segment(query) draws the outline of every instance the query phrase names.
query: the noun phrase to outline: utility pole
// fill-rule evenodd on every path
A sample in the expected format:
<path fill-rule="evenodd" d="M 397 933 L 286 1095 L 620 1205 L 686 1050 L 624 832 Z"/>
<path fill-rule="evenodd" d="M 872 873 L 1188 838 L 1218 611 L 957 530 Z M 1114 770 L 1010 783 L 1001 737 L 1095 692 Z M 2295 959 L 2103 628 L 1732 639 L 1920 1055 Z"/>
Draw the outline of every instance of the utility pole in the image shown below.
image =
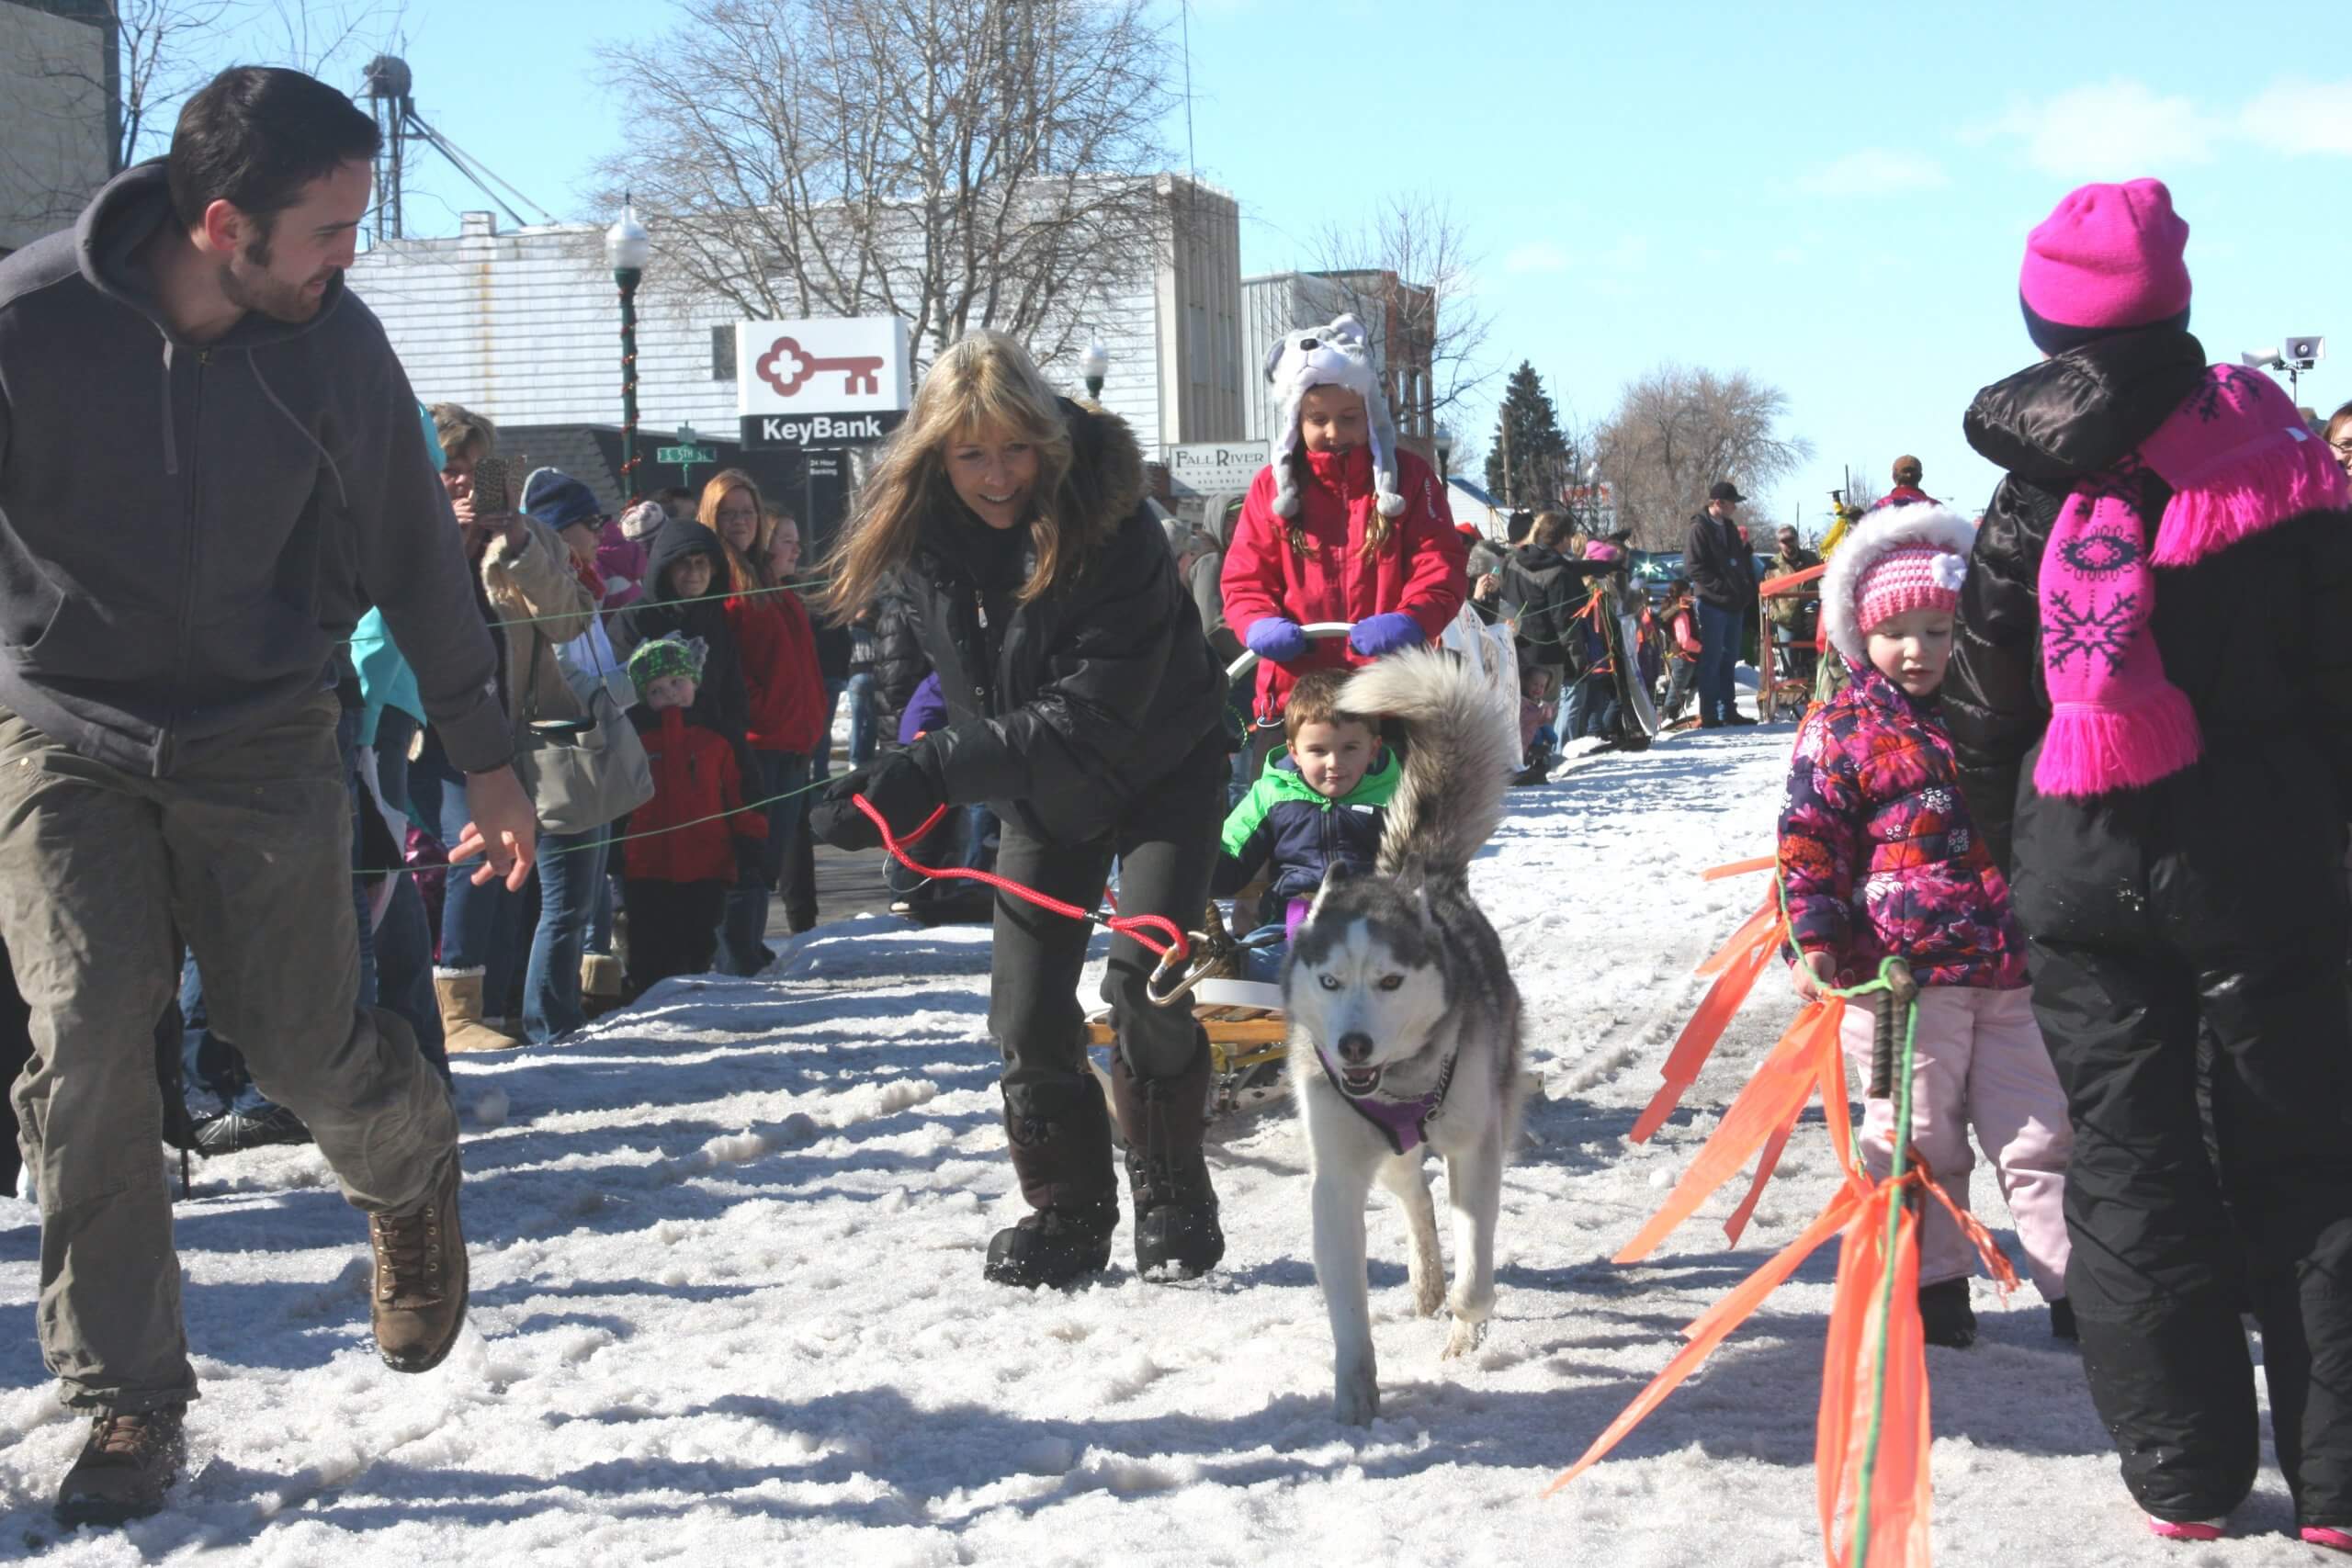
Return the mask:
<path fill-rule="evenodd" d="M 1514 479 L 1510 446 L 1510 423 L 1507 401 L 1500 417 L 1502 451 L 1504 467 L 1504 498 L 1507 508 L 1515 508 L 1515 499 L 1513 493 Z"/>

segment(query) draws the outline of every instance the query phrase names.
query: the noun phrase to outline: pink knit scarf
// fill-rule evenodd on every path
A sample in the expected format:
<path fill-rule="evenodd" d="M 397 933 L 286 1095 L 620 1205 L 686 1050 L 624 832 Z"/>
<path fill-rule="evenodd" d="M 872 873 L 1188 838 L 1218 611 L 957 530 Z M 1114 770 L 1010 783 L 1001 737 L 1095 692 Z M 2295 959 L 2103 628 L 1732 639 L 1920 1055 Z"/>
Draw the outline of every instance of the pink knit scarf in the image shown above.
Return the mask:
<path fill-rule="evenodd" d="M 2043 668 L 2052 712 L 2034 778 L 2044 795 L 2083 797 L 2150 784 L 2192 765 L 2201 754 L 2201 734 L 2188 697 L 2167 681 L 2152 631 L 2156 567 L 2187 567 L 2301 512 L 2345 507 L 2352 495 L 2324 442 L 2313 439 L 2289 398 L 2267 376 L 2235 367 L 2213 367 L 2197 391 L 2132 455 L 2079 484 L 2060 513 L 2039 570 Z M 2152 552 L 2140 507 L 2145 473 L 2153 473 L 2174 491 L 2157 526 Z"/>

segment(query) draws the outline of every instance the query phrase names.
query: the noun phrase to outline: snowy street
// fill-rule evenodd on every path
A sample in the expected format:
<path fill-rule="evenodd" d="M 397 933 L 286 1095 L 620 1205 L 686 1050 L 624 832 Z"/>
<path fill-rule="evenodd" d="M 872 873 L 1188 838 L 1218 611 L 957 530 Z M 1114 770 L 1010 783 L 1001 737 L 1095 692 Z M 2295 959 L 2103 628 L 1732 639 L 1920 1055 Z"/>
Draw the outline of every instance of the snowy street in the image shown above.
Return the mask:
<path fill-rule="evenodd" d="M 1211 1132 L 1228 1252 L 1220 1270 L 1188 1286 L 1140 1283 L 1123 1224 L 1109 1276 L 1091 1290 L 1026 1294 L 982 1282 L 989 1235 L 1020 1213 L 986 1033 L 987 932 L 859 917 L 794 940 L 768 978 L 671 982 L 570 1045 L 460 1060 L 472 1327 L 444 1368 L 410 1379 L 383 1369 L 368 1343 L 365 1230 L 312 1148 L 257 1151 L 199 1166 L 177 1227 L 202 1400 L 191 1410 L 189 1475 L 159 1517 L 61 1539 L 48 1503 L 85 1430 L 57 1402 L 33 1341 L 38 1229 L 30 1204 L 0 1200 L 1 1556 L 43 1549 L 59 1564 L 176 1562 L 211 1551 L 278 1564 L 829 1562 L 875 1568 L 956 1563 L 1751 1564 L 1817 1563 L 1812 1446 L 1833 1243 L 1601 1466 L 1549 1501 L 1538 1495 L 1671 1355 L 1679 1328 L 1787 1241 L 1829 1195 L 1837 1165 L 1811 1112 L 1737 1251 L 1718 1228 L 1746 1184 L 1735 1181 L 1642 1268 L 1610 1265 L 1796 1008 L 1776 963 L 1679 1114 L 1648 1148 L 1624 1143 L 1666 1047 L 1704 987 L 1690 972 L 1755 905 L 1760 876 L 1702 884 L 1702 868 L 1769 852 L 1790 730 L 1780 727 L 1674 736 L 1645 755 L 1593 757 L 1555 784 L 1518 791 L 1476 884 L 1513 958 L 1544 1090 L 1506 1183 L 1496 1316 L 1479 1353 L 1441 1365 L 1444 1325 L 1410 1315 L 1398 1216 L 1375 1196 L 1370 1266 L 1384 1415 L 1367 1432 L 1333 1424 L 1328 1330 L 1310 1261 L 1304 1150 L 1286 1106 Z M 1972 1351 L 1931 1350 L 1937 1557 L 1949 1564 L 2302 1563 L 2275 1465 L 2223 1544 L 2174 1548 L 2148 1540 L 2085 1394 L 2078 1364 L 2029 1286 L 2004 1304 L 1979 1280 L 1983 1337 Z M 1975 1207 L 2013 1248 L 1997 1195 L 1980 1171 Z"/>

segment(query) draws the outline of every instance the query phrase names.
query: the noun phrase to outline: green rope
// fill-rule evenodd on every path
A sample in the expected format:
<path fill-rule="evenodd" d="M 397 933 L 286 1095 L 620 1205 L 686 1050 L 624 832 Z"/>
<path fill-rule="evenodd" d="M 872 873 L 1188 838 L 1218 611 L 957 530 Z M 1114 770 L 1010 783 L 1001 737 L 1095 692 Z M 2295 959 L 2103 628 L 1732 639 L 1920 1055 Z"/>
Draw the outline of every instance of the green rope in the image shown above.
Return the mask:
<path fill-rule="evenodd" d="M 637 607 L 639 604 L 677 606 L 741 598 L 749 599 L 783 592 L 800 592 L 827 586 L 831 579 L 819 579 L 793 583 L 747 590 L 726 589 L 686 599 L 652 601 L 641 600 L 608 613 L 598 608 L 534 616 L 494 619 L 484 623 L 486 626 L 499 627 L 533 625 L 556 621 L 571 620 L 600 614 L 619 614 Z M 355 639 L 346 637 L 335 646 L 350 647 Z"/>
<path fill-rule="evenodd" d="M 1894 1270 L 1893 1266 L 1903 1205 L 1900 1201 L 1889 1207 L 1880 1308 L 1881 1321 L 1873 1364 L 1871 1408 L 1859 1491 L 1852 1562 L 1860 1568 L 1867 1564 L 1871 1520 L 1871 1494 L 1883 1429 Z M 1895 1098 L 1896 1115 L 1888 1185 L 1899 1184 L 1905 1176 L 1913 1115 L 1912 1081 L 1918 1008 L 1916 996 L 1905 1007 L 1903 1045 L 1890 1089 Z M 1875 993 L 1894 994 L 1888 974 L 1900 960 L 1891 956 L 1883 960 L 1876 978 L 1849 988 L 1821 985 L 1821 994 L 1851 1001 Z M 1794 948 L 1793 927 L 1790 919 L 1785 879 L 1776 866 L 1773 882 L 1783 939 Z M 1858 1161 L 1861 1156 L 1860 1130 L 1849 1128 Z M 1802 949 L 1796 949 L 1800 964 L 1807 961 Z"/>

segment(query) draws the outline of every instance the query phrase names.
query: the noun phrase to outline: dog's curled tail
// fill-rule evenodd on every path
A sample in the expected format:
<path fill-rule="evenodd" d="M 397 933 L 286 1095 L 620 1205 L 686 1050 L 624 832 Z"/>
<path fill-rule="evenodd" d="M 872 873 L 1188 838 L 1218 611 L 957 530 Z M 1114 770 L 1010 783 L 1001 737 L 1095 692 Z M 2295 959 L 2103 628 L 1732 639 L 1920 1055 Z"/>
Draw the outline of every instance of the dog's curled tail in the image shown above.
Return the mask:
<path fill-rule="evenodd" d="M 1377 867 L 1385 874 L 1461 877 L 1499 820 L 1518 751 L 1516 697 L 1509 706 L 1479 671 L 1447 651 L 1426 648 L 1392 653 L 1360 671 L 1348 681 L 1340 699 L 1347 712 L 1397 717 L 1408 728 L 1408 748 L 1400 783 L 1387 808 Z"/>

